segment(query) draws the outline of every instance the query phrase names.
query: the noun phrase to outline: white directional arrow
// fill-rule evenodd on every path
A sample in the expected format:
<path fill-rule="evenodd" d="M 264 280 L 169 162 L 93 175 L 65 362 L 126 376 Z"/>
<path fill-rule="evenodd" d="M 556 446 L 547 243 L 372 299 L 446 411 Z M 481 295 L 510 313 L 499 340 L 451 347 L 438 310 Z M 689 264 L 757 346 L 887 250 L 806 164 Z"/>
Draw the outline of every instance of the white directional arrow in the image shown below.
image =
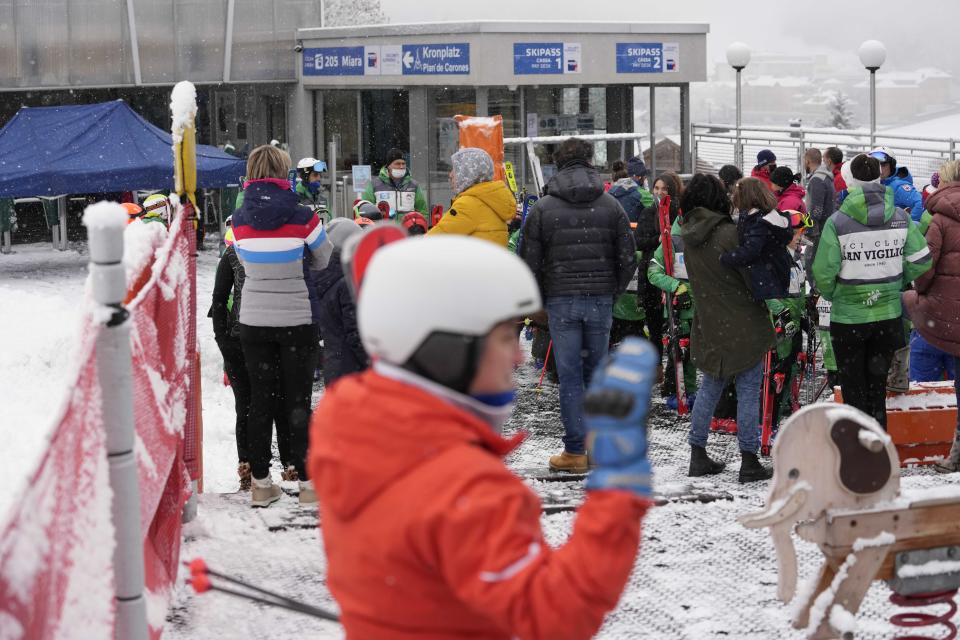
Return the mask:
<path fill-rule="evenodd" d="M 414 62 L 414 58 L 410 51 L 406 51 L 403 56 L 403 63 L 406 68 L 411 68 Z"/>

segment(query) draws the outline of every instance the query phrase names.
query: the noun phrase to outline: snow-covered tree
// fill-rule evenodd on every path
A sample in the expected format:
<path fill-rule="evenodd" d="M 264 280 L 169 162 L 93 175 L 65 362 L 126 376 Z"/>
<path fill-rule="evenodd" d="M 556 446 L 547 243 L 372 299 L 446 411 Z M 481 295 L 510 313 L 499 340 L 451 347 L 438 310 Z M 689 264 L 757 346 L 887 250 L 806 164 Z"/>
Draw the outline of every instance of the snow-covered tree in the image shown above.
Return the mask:
<path fill-rule="evenodd" d="M 831 98 L 827 105 L 828 113 L 828 118 L 824 124 L 828 127 L 842 129 L 850 129 L 854 128 L 853 115 L 850 108 L 850 102 L 847 96 L 842 92 L 835 92 Z"/>
<path fill-rule="evenodd" d="M 326 0 L 324 12 L 324 26 L 352 26 L 384 23 L 388 21 L 382 10 L 380 0 Z"/>

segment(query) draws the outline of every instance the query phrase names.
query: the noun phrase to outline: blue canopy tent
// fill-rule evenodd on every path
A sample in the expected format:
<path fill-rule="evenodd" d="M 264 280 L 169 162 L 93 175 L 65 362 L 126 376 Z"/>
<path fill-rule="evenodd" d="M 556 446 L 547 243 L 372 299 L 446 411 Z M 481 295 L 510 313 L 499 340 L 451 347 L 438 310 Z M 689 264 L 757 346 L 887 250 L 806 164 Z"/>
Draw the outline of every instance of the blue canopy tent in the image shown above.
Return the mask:
<path fill-rule="evenodd" d="M 6 198 L 83 193 L 94 193 L 173 188 L 173 163 L 171 134 L 149 123 L 122 101 L 117 101 L 87 105 L 21 108 L 0 132 L 0 198 Z M 208 188 L 234 186 L 245 172 L 245 161 L 207 145 L 197 145 L 198 186 Z"/>

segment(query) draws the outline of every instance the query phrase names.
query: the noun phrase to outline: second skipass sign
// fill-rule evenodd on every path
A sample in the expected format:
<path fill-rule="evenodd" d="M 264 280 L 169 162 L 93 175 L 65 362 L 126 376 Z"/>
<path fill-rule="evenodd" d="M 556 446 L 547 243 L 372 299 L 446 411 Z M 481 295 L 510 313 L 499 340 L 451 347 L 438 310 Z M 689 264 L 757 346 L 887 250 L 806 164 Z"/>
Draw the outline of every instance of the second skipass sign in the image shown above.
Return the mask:
<path fill-rule="evenodd" d="M 616 73 L 664 73 L 677 72 L 679 68 L 679 43 L 661 43 L 616 43 Z"/>
<path fill-rule="evenodd" d="M 448 44 L 428 44 L 306 48 L 303 52 L 303 74 L 309 76 L 420 75 L 468 75 L 470 71 L 470 43 L 452 43 Z"/>

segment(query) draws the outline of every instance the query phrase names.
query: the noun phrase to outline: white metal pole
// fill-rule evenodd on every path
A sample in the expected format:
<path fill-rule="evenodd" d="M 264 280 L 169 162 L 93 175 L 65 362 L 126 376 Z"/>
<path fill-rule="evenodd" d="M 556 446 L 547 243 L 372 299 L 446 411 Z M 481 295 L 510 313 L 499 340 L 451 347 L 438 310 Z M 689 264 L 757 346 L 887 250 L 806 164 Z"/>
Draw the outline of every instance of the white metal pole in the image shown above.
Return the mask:
<path fill-rule="evenodd" d="M 736 133 L 735 156 L 735 162 L 738 168 L 742 171 L 744 170 L 743 163 L 742 134 L 742 109 L 741 78 L 742 66 L 736 69 Z"/>
<path fill-rule="evenodd" d="M 649 174 L 655 178 L 657 174 L 656 165 L 656 148 L 655 150 L 656 141 L 655 137 L 656 131 L 655 85 L 649 85 L 649 125 L 650 147 L 650 161 Z"/>
<path fill-rule="evenodd" d="M 129 315 L 122 303 L 126 293 L 126 277 L 123 262 L 123 235 L 127 216 L 120 205 L 113 203 L 98 203 L 86 209 L 84 220 L 89 232 L 90 276 L 94 301 L 112 313 L 100 329 L 96 344 L 97 371 L 101 392 L 102 415 L 105 430 L 110 482 L 113 495 L 111 508 L 116 544 L 113 555 L 115 582 L 116 616 L 115 638 L 125 640 L 145 640 L 149 637 L 144 593 L 144 572 L 143 541 L 140 522 L 140 499 L 136 458 L 134 449 L 135 437 L 132 392 L 132 374 Z"/>
<path fill-rule="evenodd" d="M 11 253 L 12 249 L 12 237 L 10 231 L 5 231 L 2 235 L 2 240 L 0 240 L 0 252 L 5 253 Z"/>

